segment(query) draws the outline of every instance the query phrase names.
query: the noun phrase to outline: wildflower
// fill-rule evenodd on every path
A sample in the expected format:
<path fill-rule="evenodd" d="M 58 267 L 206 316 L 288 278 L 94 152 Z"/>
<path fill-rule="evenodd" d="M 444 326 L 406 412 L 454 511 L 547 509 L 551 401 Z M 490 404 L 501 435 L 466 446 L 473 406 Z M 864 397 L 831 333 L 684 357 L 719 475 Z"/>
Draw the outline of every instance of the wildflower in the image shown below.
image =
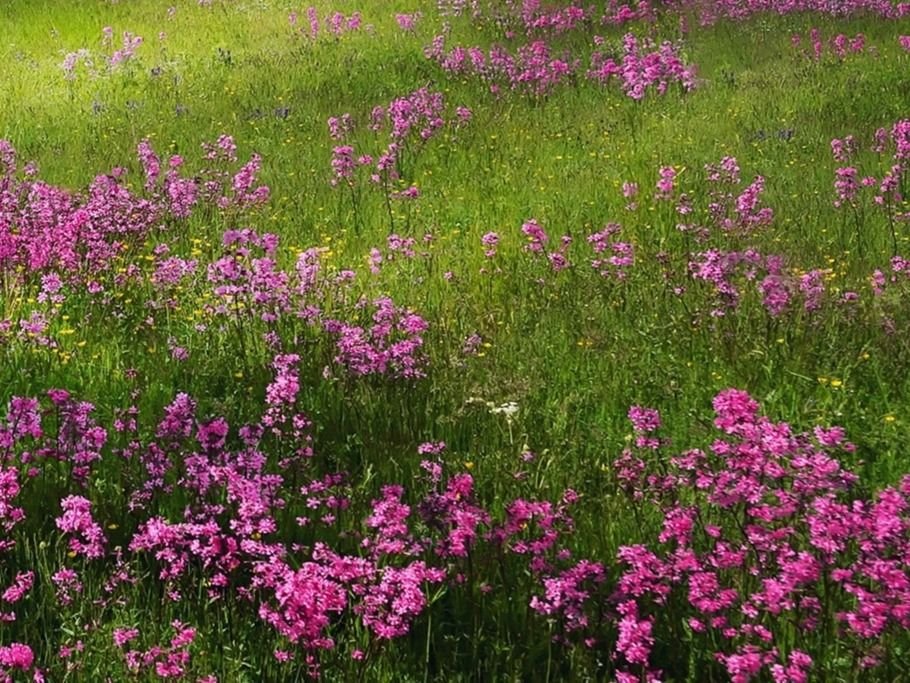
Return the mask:
<path fill-rule="evenodd" d="M 113 643 L 119 648 L 124 648 L 122 647 L 139 636 L 139 632 L 138 629 L 132 628 L 116 628 L 113 632 Z"/>
<path fill-rule="evenodd" d="M 487 232 L 481 239 L 482 244 L 486 249 L 485 254 L 486 258 L 491 258 L 495 257 L 497 252 L 496 248 L 499 243 L 500 239 L 498 234 L 494 232 Z"/>
<path fill-rule="evenodd" d="M 18 669 L 23 671 L 27 671 L 31 669 L 34 661 L 34 655 L 31 648 L 27 645 L 19 643 L 12 643 L 11 645 L 5 646 L 0 646 L 0 666 L 10 669 Z"/>
<path fill-rule="evenodd" d="M 89 558 L 99 558 L 103 556 L 106 539 L 100 526 L 91 517 L 91 502 L 81 496 L 69 496 L 60 501 L 64 513 L 54 521 L 62 532 L 72 535 L 69 541 L 70 550 L 77 555 L 82 554 Z"/>
<path fill-rule="evenodd" d="M 519 411 L 519 407 L 517 403 L 513 402 L 508 402 L 497 406 L 495 406 L 490 409 L 491 414 L 499 414 L 504 415 L 510 422 Z"/>
<path fill-rule="evenodd" d="M 534 219 L 530 219 L 523 224 L 521 229 L 528 239 L 528 243 L 525 247 L 526 250 L 539 253 L 543 251 L 544 245 L 548 242 L 549 238 L 545 231 Z"/>

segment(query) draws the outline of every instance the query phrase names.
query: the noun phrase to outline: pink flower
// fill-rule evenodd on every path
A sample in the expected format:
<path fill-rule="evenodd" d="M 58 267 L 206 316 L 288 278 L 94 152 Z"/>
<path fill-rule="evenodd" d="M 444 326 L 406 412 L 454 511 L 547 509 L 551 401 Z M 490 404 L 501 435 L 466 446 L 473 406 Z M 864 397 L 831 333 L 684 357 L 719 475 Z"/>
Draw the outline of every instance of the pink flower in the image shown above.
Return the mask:
<path fill-rule="evenodd" d="M 118 648 L 122 648 L 125 645 L 139 636 L 139 632 L 138 629 L 132 628 L 116 628 L 113 632 L 113 642 Z"/>

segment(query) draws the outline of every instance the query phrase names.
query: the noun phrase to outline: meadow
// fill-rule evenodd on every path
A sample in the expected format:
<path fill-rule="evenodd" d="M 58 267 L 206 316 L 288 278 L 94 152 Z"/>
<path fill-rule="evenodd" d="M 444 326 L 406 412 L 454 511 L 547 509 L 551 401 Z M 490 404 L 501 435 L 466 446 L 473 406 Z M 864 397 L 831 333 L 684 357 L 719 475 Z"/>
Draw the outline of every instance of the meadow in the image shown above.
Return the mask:
<path fill-rule="evenodd" d="M 910 4 L 881 0 L 589 0 L 309 0 L 0 0 L 0 681 L 457 681 L 910 681 Z"/>

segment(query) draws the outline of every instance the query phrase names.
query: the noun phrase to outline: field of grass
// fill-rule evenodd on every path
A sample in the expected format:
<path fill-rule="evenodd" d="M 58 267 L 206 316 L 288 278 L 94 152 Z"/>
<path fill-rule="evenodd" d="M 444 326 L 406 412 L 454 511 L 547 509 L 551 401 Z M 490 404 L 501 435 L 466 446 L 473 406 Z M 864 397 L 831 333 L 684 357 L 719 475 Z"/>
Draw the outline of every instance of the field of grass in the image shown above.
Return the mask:
<path fill-rule="evenodd" d="M 910 260 L 910 114 L 910 7 L 886 2 L 640 4 L 440 0 L 314 0 L 314 7 L 273 0 L 0 1 L 0 188 L 0 638 L 0 680 L 375 681 L 702 681 L 907 680 L 910 613 Z M 612 57 L 616 74 L 599 80 L 589 73 Z"/>

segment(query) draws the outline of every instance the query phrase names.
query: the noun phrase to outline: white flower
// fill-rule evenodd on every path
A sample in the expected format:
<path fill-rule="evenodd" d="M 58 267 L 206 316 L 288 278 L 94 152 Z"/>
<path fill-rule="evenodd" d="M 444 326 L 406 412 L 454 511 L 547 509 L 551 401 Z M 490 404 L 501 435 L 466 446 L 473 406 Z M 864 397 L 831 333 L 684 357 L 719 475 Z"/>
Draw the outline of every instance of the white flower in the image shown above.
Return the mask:
<path fill-rule="evenodd" d="M 517 403 L 513 402 L 507 402 L 496 407 L 492 407 L 489 411 L 493 414 L 500 414 L 505 415 L 508 420 L 510 420 L 519 412 L 519 407 Z"/>

